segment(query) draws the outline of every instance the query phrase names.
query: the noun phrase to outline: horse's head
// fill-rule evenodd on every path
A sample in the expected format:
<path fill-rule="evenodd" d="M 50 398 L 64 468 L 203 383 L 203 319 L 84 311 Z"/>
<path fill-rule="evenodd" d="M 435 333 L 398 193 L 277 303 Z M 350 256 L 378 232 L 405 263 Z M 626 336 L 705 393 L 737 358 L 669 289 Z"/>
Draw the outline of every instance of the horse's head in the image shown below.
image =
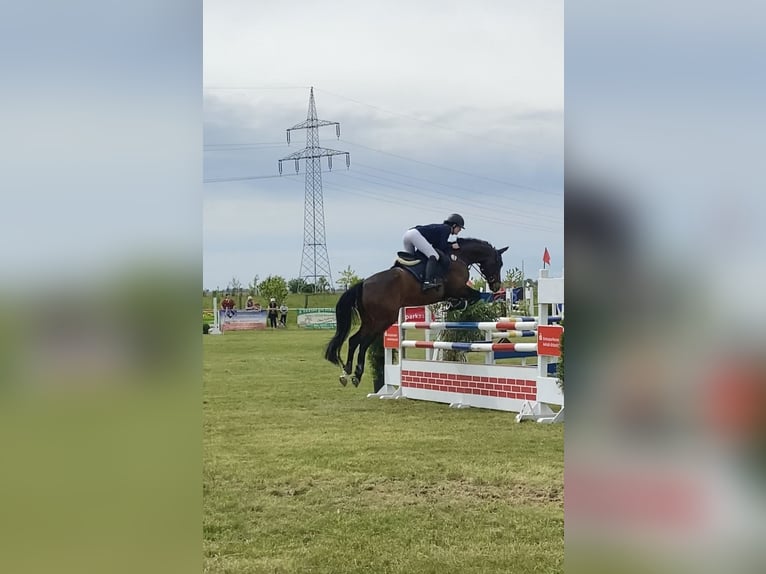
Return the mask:
<path fill-rule="evenodd" d="M 505 247 L 498 250 L 493 248 L 493 253 L 489 254 L 486 259 L 478 262 L 479 267 L 482 274 L 489 285 L 490 289 L 494 292 L 498 291 L 502 285 L 501 271 L 503 266 L 502 255 L 509 247 Z"/>
<path fill-rule="evenodd" d="M 508 248 L 495 249 L 492 245 L 487 242 L 478 239 L 458 239 L 462 253 L 462 258 L 468 265 L 477 264 L 481 273 L 492 291 L 498 291 L 502 285 L 502 280 L 501 273 L 503 264 L 502 255 Z"/>

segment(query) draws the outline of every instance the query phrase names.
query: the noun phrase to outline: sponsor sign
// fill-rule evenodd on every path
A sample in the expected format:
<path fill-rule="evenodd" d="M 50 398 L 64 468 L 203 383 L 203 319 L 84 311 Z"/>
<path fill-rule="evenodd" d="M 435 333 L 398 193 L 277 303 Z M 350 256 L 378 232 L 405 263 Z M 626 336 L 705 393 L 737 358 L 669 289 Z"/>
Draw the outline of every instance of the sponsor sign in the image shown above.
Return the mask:
<path fill-rule="evenodd" d="M 384 333 L 384 337 L 383 342 L 384 348 L 389 349 L 397 349 L 399 346 L 399 330 L 397 324 L 392 324 Z"/>
<path fill-rule="evenodd" d="M 426 320 L 426 309 L 423 305 L 418 307 L 408 307 L 404 309 L 404 322 L 422 322 Z"/>
<path fill-rule="evenodd" d="M 560 339 L 563 332 L 563 327 L 559 325 L 548 325 L 546 326 L 538 326 L 537 330 L 538 332 L 537 349 L 538 355 L 561 357 Z"/>

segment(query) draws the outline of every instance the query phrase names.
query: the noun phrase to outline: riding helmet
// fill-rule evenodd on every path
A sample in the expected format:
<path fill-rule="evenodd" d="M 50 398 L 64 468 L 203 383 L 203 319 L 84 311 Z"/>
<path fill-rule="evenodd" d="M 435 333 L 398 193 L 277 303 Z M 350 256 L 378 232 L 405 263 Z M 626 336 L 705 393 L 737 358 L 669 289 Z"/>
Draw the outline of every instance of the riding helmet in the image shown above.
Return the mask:
<path fill-rule="evenodd" d="M 464 220 L 462 216 L 453 212 L 444 222 L 445 224 L 456 225 L 460 226 L 461 228 L 465 229 Z"/>

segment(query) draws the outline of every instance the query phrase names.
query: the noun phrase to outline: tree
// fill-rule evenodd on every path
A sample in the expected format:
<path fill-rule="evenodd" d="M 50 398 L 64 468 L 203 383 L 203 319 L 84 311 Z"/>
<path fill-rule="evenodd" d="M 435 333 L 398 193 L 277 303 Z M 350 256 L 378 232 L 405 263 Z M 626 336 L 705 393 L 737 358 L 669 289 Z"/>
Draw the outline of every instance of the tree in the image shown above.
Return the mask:
<path fill-rule="evenodd" d="M 505 287 L 519 287 L 523 285 L 524 277 L 523 271 L 516 267 L 512 268 L 514 269 L 509 269 L 506 273 L 505 279 L 503 283 Z"/>
<path fill-rule="evenodd" d="M 240 282 L 237 277 L 232 277 L 227 287 L 227 288 L 232 295 L 239 293 L 242 286 Z"/>
<path fill-rule="evenodd" d="M 253 279 L 249 284 L 248 287 L 249 291 L 249 295 L 254 296 L 258 295 L 258 289 L 259 275 L 256 274 Z"/>
<path fill-rule="evenodd" d="M 326 277 L 324 276 L 319 276 L 316 284 L 318 293 L 319 292 L 325 292 L 330 289 L 329 288 L 330 286 L 328 281 Z"/>
<path fill-rule="evenodd" d="M 476 278 L 471 278 L 472 285 L 474 289 L 478 290 L 483 292 L 487 284 L 486 280 L 482 277 L 474 277 Z"/>
<path fill-rule="evenodd" d="M 305 288 L 307 284 L 303 278 L 295 278 L 288 281 L 287 285 L 290 293 L 298 293 L 305 292 Z"/>
<path fill-rule="evenodd" d="M 289 292 L 287 286 L 285 279 L 280 276 L 269 276 L 258 284 L 258 291 L 261 296 L 269 299 L 273 297 L 279 305 L 284 302 Z"/>
<path fill-rule="evenodd" d="M 236 276 L 231 278 L 228 288 L 232 296 L 233 297 L 237 296 L 237 307 L 242 309 L 242 285 Z"/>
<path fill-rule="evenodd" d="M 349 265 L 342 273 L 341 271 L 340 278 L 335 282 L 344 290 L 346 290 L 355 284 L 361 282 L 362 278 L 358 277 Z"/>

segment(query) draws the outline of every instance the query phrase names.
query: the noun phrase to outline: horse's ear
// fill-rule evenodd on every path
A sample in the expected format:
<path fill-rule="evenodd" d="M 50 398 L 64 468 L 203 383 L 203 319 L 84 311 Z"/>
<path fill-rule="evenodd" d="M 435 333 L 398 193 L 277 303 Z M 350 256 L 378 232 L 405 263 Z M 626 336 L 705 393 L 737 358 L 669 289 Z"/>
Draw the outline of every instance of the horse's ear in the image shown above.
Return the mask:
<path fill-rule="evenodd" d="M 507 246 L 498 250 L 497 249 L 498 254 L 501 254 L 505 252 L 508 248 L 508 246 Z"/>

